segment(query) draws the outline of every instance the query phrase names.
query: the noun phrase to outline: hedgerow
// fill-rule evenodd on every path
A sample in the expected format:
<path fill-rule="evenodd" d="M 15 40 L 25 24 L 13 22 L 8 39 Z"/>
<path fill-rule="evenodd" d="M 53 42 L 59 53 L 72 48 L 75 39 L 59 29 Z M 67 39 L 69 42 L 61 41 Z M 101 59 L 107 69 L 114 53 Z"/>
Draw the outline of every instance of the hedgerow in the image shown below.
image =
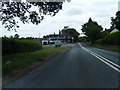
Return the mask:
<path fill-rule="evenodd" d="M 6 38 L 2 38 L 2 54 L 5 55 L 16 53 L 25 52 L 29 52 L 41 49 L 42 47 L 42 46 L 39 42 L 31 40 L 26 40 L 14 39 Z"/>
<path fill-rule="evenodd" d="M 112 33 L 111 33 L 106 36 L 105 39 L 105 43 L 108 44 L 116 45 L 120 45 L 120 31 Z"/>
<path fill-rule="evenodd" d="M 105 42 L 104 38 L 102 39 L 100 39 L 96 40 L 96 43 L 100 44 L 104 44 Z"/>
<path fill-rule="evenodd" d="M 105 44 L 116 45 L 120 45 L 120 31 L 116 32 L 107 34 L 104 38 L 96 40 L 96 43 L 101 44 Z"/>

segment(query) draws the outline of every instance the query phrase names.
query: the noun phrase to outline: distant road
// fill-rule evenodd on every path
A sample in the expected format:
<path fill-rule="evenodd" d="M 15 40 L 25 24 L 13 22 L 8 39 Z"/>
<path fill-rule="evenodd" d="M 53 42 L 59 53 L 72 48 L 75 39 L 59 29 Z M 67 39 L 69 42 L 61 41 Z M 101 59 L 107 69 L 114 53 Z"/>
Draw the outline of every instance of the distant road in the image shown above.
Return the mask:
<path fill-rule="evenodd" d="M 82 43 L 76 43 L 73 48 L 71 48 L 68 50 L 61 53 L 42 65 L 37 68 L 25 76 L 6 86 L 6 88 L 118 88 L 118 74 L 120 74 L 120 71 L 118 70 L 119 66 L 119 60 L 118 62 L 119 55 L 120 53 L 113 51 L 106 50 L 90 47 Z"/>
<path fill-rule="evenodd" d="M 68 44 L 62 44 L 62 46 L 65 46 L 74 47 L 74 44 L 70 43 L 66 43 Z M 47 45 L 43 45 L 43 47 L 55 46 L 55 44 L 49 44 Z"/>

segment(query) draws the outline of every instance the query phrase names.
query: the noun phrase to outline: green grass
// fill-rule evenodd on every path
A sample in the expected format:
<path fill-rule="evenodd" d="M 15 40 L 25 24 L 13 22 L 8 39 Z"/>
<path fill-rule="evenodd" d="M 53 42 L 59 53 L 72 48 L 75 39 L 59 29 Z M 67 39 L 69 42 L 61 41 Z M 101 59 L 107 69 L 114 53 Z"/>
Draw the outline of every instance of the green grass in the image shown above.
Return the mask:
<path fill-rule="evenodd" d="M 62 47 L 58 48 L 54 47 L 43 47 L 43 49 L 37 51 L 24 53 L 20 53 L 9 55 L 3 56 L 2 59 L 2 64 L 3 76 L 9 75 L 11 73 L 15 70 L 18 70 L 22 68 L 24 69 L 27 65 L 31 65 L 36 62 L 42 61 L 47 57 L 56 53 L 64 50 L 68 48 L 69 47 Z"/>
<path fill-rule="evenodd" d="M 116 45 L 106 45 L 94 44 L 95 45 L 91 45 L 97 48 L 105 49 L 110 50 L 116 51 L 120 51 L 120 47 L 119 47 Z"/>

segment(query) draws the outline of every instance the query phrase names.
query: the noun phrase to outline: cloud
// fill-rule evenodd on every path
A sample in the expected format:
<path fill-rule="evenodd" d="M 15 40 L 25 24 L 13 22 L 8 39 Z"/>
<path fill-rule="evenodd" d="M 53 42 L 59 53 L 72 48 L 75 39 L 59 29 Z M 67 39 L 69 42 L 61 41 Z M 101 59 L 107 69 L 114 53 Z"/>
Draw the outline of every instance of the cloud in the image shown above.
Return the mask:
<path fill-rule="evenodd" d="M 87 22 L 90 17 L 94 20 L 98 22 L 98 24 L 103 26 L 103 28 L 109 28 L 110 26 L 110 17 L 114 16 L 118 9 L 118 1 L 120 0 L 71 0 L 71 2 L 69 3 L 67 2 L 63 3 L 63 9 L 58 12 L 54 17 L 49 16 L 45 16 L 45 19 L 38 25 L 37 26 L 30 23 L 31 24 L 25 24 L 19 23 L 20 27 L 17 31 L 18 31 L 17 33 L 22 37 L 26 37 L 30 36 L 39 37 L 39 32 L 41 36 L 41 37 L 48 34 L 57 33 L 65 26 L 67 25 L 74 28 L 79 32 L 81 32 L 80 28 L 81 29 L 82 27 L 80 26 Z M 3 35 L 13 35 L 17 32 L 12 31 L 8 31 L 4 28 L 3 27 L 0 22 L 0 26 L 2 30 Z M 35 8 L 34 8 L 32 9 L 37 9 Z"/>
<path fill-rule="evenodd" d="M 79 6 L 72 6 L 74 7 L 71 7 L 64 13 L 69 16 L 81 15 L 82 13 L 81 7 Z"/>

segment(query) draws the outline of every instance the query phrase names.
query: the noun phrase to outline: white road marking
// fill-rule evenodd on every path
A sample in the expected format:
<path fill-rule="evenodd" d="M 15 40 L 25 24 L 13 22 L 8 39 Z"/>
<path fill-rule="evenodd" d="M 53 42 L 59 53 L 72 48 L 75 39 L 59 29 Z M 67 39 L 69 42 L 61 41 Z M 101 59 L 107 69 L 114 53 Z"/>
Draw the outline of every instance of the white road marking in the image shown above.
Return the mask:
<path fill-rule="evenodd" d="M 101 61 L 109 66 L 115 70 L 120 73 L 120 70 L 119 69 L 115 67 L 111 64 L 105 61 L 101 58 L 92 53 L 92 55 L 99 59 Z"/>
<path fill-rule="evenodd" d="M 120 66 L 116 64 L 105 58 L 93 52 L 90 52 L 101 58 L 110 63 L 119 68 L 120 68 Z"/>
<path fill-rule="evenodd" d="M 80 46 L 86 51 L 101 61 L 109 66 L 113 69 L 120 73 L 120 70 L 117 68 L 120 68 L 120 66 L 107 59 L 100 55 L 99 55 L 96 53 L 85 48 L 79 43 Z M 115 66 L 116 66 L 116 67 L 115 68 Z"/>
<path fill-rule="evenodd" d="M 89 52 L 91 51 L 85 48 L 79 43 L 79 44 L 82 48 L 88 52 Z"/>

